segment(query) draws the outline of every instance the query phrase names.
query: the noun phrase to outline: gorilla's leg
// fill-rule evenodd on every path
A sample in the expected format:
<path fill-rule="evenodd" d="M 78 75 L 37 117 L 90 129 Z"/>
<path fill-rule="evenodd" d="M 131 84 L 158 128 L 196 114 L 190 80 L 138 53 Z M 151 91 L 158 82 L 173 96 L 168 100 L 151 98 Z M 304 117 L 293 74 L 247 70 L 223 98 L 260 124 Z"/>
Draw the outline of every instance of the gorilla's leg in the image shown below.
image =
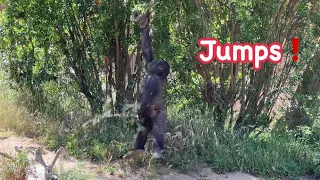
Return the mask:
<path fill-rule="evenodd" d="M 148 135 L 151 131 L 153 126 L 153 120 L 149 118 L 144 118 L 144 119 L 142 123 L 143 129 L 140 131 L 139 131 L 135 144 L 134 150 L 130 152 L 122 158 L 128 159 L 136 156 L 144 152 L 144 148 Z"/>
<path fill-rule="evenodd" d="M 156 158 L 160 158 L 162 157 L 162 153 L 164 149 L 164 137 L 166 125 L 167 117 L 164 111 L 162 111 L 164 110 L 160 111 L 154 120 L 152 132 L 152 136 L 153 135 L 155 140 L 154 141 L 154 148 L 153 157 Z"/>
<path fill-rule="evenodd" d="M 135 150 L 144 150 L 144 148 L 149 132 L 150 134 L 151 129 L 150 129 L 146 127 L 144 127 L 144 129 L 139 132 L 137 137 L 135 146 Z"/>

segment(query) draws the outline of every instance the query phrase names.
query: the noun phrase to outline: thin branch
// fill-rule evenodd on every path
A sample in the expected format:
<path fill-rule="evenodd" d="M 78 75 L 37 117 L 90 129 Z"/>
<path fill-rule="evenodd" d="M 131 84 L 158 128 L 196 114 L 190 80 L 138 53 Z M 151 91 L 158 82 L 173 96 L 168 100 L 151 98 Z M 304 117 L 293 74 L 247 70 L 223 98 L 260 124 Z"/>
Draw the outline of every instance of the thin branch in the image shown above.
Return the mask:
<path fill-rule="evenodd" d="M 16 159 L 14 157 L 2 152 L 0 152 L 0 155 L 10 160 L 14 161 Z"/>
<path fill-rule="evenodd" d="M 35 161 L 44 166 L 45 168 L 46 170 L 47 168 L 48 167 L 43 159 L 42 155 L 42 151 L 40 147 L 36 150 L 35 157 Z"/>
<path fill-rule="evenodd" d="M 55 157 L 50 166 L 53 167 L 55 164 L 57 160 L 63 149 L 63 147 L 60 147 L 57 152 Z"/>

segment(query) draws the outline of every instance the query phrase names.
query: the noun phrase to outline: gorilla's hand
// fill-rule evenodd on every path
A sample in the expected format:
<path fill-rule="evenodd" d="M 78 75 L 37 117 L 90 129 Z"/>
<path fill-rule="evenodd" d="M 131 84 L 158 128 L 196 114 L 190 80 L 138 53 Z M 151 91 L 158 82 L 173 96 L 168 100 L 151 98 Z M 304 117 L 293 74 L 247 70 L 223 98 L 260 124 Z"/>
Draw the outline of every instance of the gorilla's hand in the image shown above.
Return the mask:
<path fill-rule="evenodd" d="M 147 28 L 149 23 L 149 20 L 146 15 L 141 15 L 139 18 L 138 22 L 139 26 L 139 27 L 143 29 L 143 28 Z"/>

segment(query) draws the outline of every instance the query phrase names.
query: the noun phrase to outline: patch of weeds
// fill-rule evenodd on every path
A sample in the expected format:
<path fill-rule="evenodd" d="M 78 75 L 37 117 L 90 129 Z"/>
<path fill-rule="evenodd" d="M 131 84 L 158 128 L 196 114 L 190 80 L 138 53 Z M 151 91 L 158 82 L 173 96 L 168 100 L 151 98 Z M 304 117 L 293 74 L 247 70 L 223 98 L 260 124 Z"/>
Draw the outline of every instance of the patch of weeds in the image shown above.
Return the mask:
<path fill-rule="evenodd" d="M 46 144 L 47 144 L 47 147 L 52 150 L 54 150 L 62 146 L 63 144 L 63 142 L 61 138 L 57 135 L 52 135 L 54 136 L 49 137 Z"/>
<path fill-rule="evenodd" d="M 97 172 L 95 173 L 99 174 L 103 174 L 104 170 L 105 172 L 106 166 L 100 166 L 94 170 Z"/>
<path fill-rule="evenodd" d="M 90 176 L 85 173 L 83 169 L 83 164 L 78 164 L 77 166 L 69 170 L 64 170 L 62 167 L 60 171 L 61 171 L 61 172 L 59 176 L 59 179 L 64 180 L 68 180 L 72 179 L 77 180 L 86 180 L 90 179 Z"/>
<path fill-rule="evenodd" d="M 106 146 L 105 144 L 100 142 L 97 140 L 93 140 L 90 151 L 90 155 L 92 159 L 97 160 L 98 160 L 102 159 L 103 155 L 103 154 L 106 150 Z"/>
<path fill-rule="evenodd" d="M 279 178 L 282 177 L 296 177 L 308 175 L 319 177 L 319 168 L 314 169 L 315 164 L 319 161 L 319 151 L 320 147 L 319 130 L 308 128 L 300 128 L 295 132 L 277 131 L 266 129 L 257 129 L 249 132 L 247 127 L 232 131 L 226 131 L 222 128 L 216 127 L 214 123 L 201 116 L 187 116 L 183 113 L 175 114 L 174 120 L 169 121 L 166 137 L 165 157 L 169 165 L 184 171 L 189 171 L 201 164 L 206 163 L 211 165 L 215 172 L 223 173 L 233 171 L 240 171 L 250 173 L 254 175 Z"/>
<path fill-rule="evenodd" d="M 15 132 L 11 131 L 6 131 L 8 132 L 0 132 L 0 139 L 5 139 L 10 137 L 11 136 L 15 135 Z"/>
<path fill-rule="evenodd" d="M 109 162 L 122 157 L 125 153 L 129 152 L 129 146 L 125 143 L 121 143 L 117 141 L 113 141 L 106 147 L 106 151 L 104 151 L 103 156 L 105 160 Z"/>
<path fill-rule="evenodd" d="M 0 170 L 0 179 L 26 179 L 27 168 L 29 163 L 27 156 L 27 152 L 26 150 L 22 150 L 22 152 L 17 153 L 17 157 L 10 159 L 0 156 L 0 165 L 1 163 Z"/>
<path fill-rule="evenodd" d="M 108 173 L 111 175 L 115 175 L 116 170 L 117 170 L 115 166 L 111 166 L 107 168 Z"/>
<path fill-rule="evenodd" d="M 71 155 L 75 155 L 78 156 L 80 155 L 80 151 L 79 148 L 80 150 L 78 143 L 79 142 L 76 135 L 74 134 L 70 134 L 72 135 L 67 136 L 66 141 L 66 147 L 68 151 Z"/>

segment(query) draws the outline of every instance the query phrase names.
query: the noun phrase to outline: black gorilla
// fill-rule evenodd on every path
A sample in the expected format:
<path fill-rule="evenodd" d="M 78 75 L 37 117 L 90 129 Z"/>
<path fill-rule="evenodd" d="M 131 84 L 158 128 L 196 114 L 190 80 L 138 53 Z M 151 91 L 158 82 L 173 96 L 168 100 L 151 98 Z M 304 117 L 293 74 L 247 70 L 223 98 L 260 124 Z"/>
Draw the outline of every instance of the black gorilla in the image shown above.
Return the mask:
<path fill-rule="evenodd" d="M 147 138 L 148 134 L 151 132 L 155 139 L 154 142 L 154 150 L 153 157 L 158 158 L 162 157 L 162 152 L 164 148 L 164 136 L 167 117 L 165 111 L 165 103 L 163 98 L 164 90 L 164 82 L 170 72 L 170 66 L 166 61 L 158 60 L 153 59 L 151 40 L 149 35 L 148 20 L 147 16 L 142 16 L 139 21 L 139 25 L 142 30 L 142 52 L 146 60 L 147 66 L 147 77 L 143 80 L 139 96 L 137 100 L 139 104 L 138 115 L 140 121 L 144 129 L 139 132 L 135 145 L 134 150 L 128 154 L 123 158 L 130 158 L 144 152 L 144 148 Z"/>

